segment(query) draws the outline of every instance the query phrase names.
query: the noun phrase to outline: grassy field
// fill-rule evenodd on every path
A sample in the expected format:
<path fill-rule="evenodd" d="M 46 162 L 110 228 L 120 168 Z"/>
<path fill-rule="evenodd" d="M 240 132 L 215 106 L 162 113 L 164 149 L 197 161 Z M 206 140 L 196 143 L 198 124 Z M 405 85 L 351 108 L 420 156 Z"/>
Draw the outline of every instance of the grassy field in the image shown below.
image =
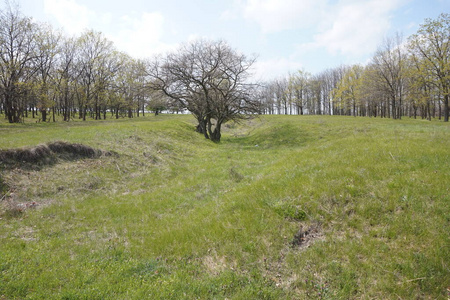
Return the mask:
<path fill-rule="evenodd" d="M 99 158 L 60 160 L 55 164 L 1 169 L 0 216 L 0 299 L 364 299 L 448 299 L 450 290 L 450 125 L 440 122 L 320 116 L 265 116 L 237 124 L 227 124 L 221 144 L 214 144 L 193 131 L 195 121 L 189 116 L 162 115 L 129 120 L 10 125 L 0 120 L 0 150 L 27 147 L 57 141 L 79 143 L 113 153 Z"/>

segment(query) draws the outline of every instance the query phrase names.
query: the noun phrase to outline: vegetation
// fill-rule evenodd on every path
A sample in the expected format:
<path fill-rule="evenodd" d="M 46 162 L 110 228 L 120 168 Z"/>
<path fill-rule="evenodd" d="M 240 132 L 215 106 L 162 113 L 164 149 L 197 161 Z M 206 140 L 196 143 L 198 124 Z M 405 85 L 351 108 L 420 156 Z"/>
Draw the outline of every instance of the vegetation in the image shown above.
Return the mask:
<path fill-rule="evenodd" d="M 221 127 L 226 122 L 243 118 L 243 114 L 259 113 L 259 104 L 255 96 L 255 85 L 248 83 L 249 69 L 256 60 L 246 58 L 246 56 L 238 53 L 224 42 L 210 42 L 199 40 L 182 47 L 177 54 L 170 54 L 161 61 L 156 60 L 149 70 L 149 76 L 154 79 L 150 84 L 151 88 L 160 93 L 160 97 L 167 96 L 172 104 L 168 106 L 176 106 L 188 110 L 198 120 L 197 131 L 213 141 L 219 142 L 221 137 Z"/>
<path fill-rule="evenodd" d="M 359 64 L 329 69 L 313 76 L 304 70 L 266 83 L 261 92 L 262 107 L 264 112 L 270 114 L 323 114 L 380 117 L 399 119 L 406 116 L 415 118 L 419 115 L 422 119 L 443 118 L 447 123 L 449 107 L 448 103 L 450 80 L 450 14 L 444 13 L 434 20 L 426 19 L 416 34 L 409 37 L 406 43 L 398 33 L 395 37 L 386 39 L 375 53 L 371 61 L 365 66 Z"/>
<path fill-rule="evenodd" d="M 349 299 L 372 298 L 432 299 L 449 297 L 449 260 L 449 124 L 431 120 L 436 117 L 448 122 L 450 14 L 442 14 L 435 20 L 427 20 L 405 44 L 400 35 L 384 41 L 368 65 L 345 66 L 314 75 L 304 71 L 260 85 L 250 84 L 248 71 L 254 62 L 222 42 L 195 41 L 161 58 L 139 60 L 117 50 L 103 34 L 89 30 L 71 39 L 44 24 L 38 24 L 12 7 L 0 13 L 0 265 L 0 299 L 194 299 L 305 299 Z M 145 115 L 149 111 L 190 112 L 190 115 Z M 380 117 L 355 119 L 323 114 Z M 319 116 L 271 116 L 267 114 L 307 114 Z M 222 143 L 209 143 L 192 129 L 196 127 L 206 138 Z M 415 120 L 418 115 L 433 122 Z"/>
<path fill-rule="evenodd" d="M 22 14 L 17 8 L 10 7 L 0 12 L 0 111 L 10 123 L 22 122 L 29 117 L 39 122 L 55 121 L 61 116 L 64 121 L 79 119 L 99 119 L 143 116 L 149 110 L 179 112 L 189 111 L 198 118 L 197 130 L 213 141 L 220 141 L 222 124 L 254 112 L 269 114 L 321 114 L 384 117 L 398 119 L 404 116 L 442 119 L 448 122 L 450 74 L 450 14 L 443 13 L 435 20 L 426 20 L 419 30 L 404 43 L 400 35 L 385 41 L 376 52 L 371 62 L 365 66 L 344 66 L 313 75 L 303 71 L 256 86 L 251 80 L 249 71 L 255 59 L 246 57 L 222 41 L 195 41 L 179 48 L 178 52 L 170 53 L 159 58 L 135 59 L 117 49 L 102 33 L 88 30 L 77 37 L 69 38 L 45 24 L 39 24 Z"/>
<path fill-rule="evenodd" d="M 3 119 L 0 123 L 0 150 L 29 149 L 45 144 L 83 145 L 89 149 L 101 149 L 114 154 L 74 159 L 58 158 L 51 164 L 36 167 L 20 165 L 10 168 L 1 163 L 0 198 L 0 299 L 6 299 L 195 299 L 362 299 L 443 299 L 448 297 L 449 277 L 449 174 L 448 151 L 450 144 L 448 123 L 408 119 L 352 118 L 337 116 L 267 116 L 225 125 L 221 144 L 210 143 L 192 130 L 197 121 L 190 115 L 163 115 L 131 119 L 24 124 L 10 124 Z"/>

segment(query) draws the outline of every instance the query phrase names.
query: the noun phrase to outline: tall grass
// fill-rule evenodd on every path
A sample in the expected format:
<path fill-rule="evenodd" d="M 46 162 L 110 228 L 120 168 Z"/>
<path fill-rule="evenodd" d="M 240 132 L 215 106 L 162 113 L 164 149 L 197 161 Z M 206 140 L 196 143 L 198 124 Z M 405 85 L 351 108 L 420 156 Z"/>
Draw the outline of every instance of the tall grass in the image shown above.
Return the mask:
<path fill-rule="evenodd" d="M 190 116 L 161 115 L 131 120 L 72 123 L 18 125 L 0 124 L 0 149 L 26 147 L 61 140 L 117 153 L 113 156 L 62 162 L 39 170 L 25 169 L 3 170 L 1 176 L 6 187 L 0 213 L 0 298 L 65 299 L 212 299 L 358 299 L 362 298 L 443 299 L 448 296 L 449 278 L 449 125 L 439 122 L 315 116 L 265 116 L 248 121 L 244 124 L 228 124 L 220 144 L 211 143 L 193 131 L 194 123 Z M 19 215 L 8 214 L 9 205 L 25 208 Z"/>

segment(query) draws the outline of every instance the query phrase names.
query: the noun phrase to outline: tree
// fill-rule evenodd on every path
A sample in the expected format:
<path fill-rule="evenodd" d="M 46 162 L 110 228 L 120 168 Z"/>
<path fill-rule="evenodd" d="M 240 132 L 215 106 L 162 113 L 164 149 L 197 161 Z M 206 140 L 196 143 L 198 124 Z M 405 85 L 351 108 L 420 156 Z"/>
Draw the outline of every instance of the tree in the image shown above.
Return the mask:
<path fill-rule="evenodd" d="M 37 30 L 36 39 L 37 40 L 36 47 L 36 71 L 35 75 L 36 81 L 35 80 L 38 98 L 37 105 L 41 112 L 42 121 L 45 122 L 47 118 L 47 109 L 51 107 L 53 108 L 53 121 L 55 121 L 55 113 L 54 109 L 56 104 L 55 102 L 57 94 L 56 93 L 56 75 L 54 71 L 55 67 L 55 61 L 59 52 L 61 36 L 59 33 L 54 32 L 52 28 L 48 26 L 41 25 Z"/>
<path fill-rule="evenodd" d="M 16 9 L 9 7 L 8 11 L 0 11 L 0 89 L 4 103 L 5 114 L 10 123 L 17 123 L 21 121 L 23 112 L 26 107 L 23 101 L 26 90 L 26 85 L 28 84 L 36 69 L 34 64 L 36 59 L 36 25 L 32 22 L 30 18 L 22 16 L 16 7 Z"/>
<path fill-rule="evenodd" d="M 422 61 L 418 66 L 420 66 L 421 73 L 428 73 L 432 75 L 435 80 L 439 83 L 438 87 L 440 92 L 443 96 L 443 103 L 444 121 L 449 122 L 449 104 L 450 82 L 450 14 L 446 13 L 442 13 L 436 20 L 426 19 L 424 24 L 421 25 L 418 33 L 411 36 L 409 41 L 410 50 L 412 54 Z"/>
<path fill-rule="evenodd" d="M 288 98 L 286 94 L 287 94 L 287 80 L 284 78 L 277 78 L 279 79 L 275 79 L 272 83 L 272 89 L 276 107 L 277 113 L 278 114 L 283 114 L 281 113 L 287 114 L 288 106 Z"/>
<path fill-rule="evenodd" d="M 62 111 L 64 121 L 69 121 L 71 118 L 71 113 L 75 108 L 75 102 L 74 104 L 78 75 L 79 75 L 76 71 L 76 58 L 78 51 L 78 45 L 74 38 L 63 39 L 61 43 L 60 50 L 56 64 L 55 80 L 57 85 L 59 107 Z"/>
<path fill-rule="evenodd" d="M 424 65 L 424 61 L 413 53 L 408 57 L 406 70 L 407 78 L 406 83 L 407 91 L 406 98 L 409 105 L 409 114 L 416 118 L 419 109 L 423 118 L 430 120 L 432 115 L 431 110 L 431 103 L 433 91 L 440 85 L 434 79 L 431 73 L 427 71 L 427 69 Z"/>
<path fill-rule="evenodd" d="M 163 58 L 156 59 L 149 63 L 148 74 L 152 77 L 151 88 L 161 92 L 178 104 L 192 113 L 198 121 L 197 131 L 204 134 L 204 136 L 216 142 L 220 141 L 222 124 L 231 120 L 237 120 L 243 117 L 248 113 L 256 113 L 260 104 L 253 98 L 255 85 L 248 83 L 249 71 L 255 60 L 237 52 L 223 41 L 214 42 L 210 41 L 199 40 L 183 46 L 175 53 L 170 54 Z"/>
<path fill-rule="evenodd" d="M 79 39 L 79 56 L 78 65 L 79 79 L 82 90 L 79 100 L 81 119 L 86 120 L 87 110 L 88 106 L 92 108 L 95 119 L 100 119 L 101 115 L 101 101 L 105 94 L 108 82 L 116 69 L 117 64 L 113 56 L 114 50 L 113 43 L 105 38 L 100 32 L 86 31 Z"/>
<path fill-rule="evenodd" d="M 306 99 L 308 113 L 311 114 L 321 115 L 322 113 L 322 108 L 323 88 L 322 89 L 323 82 L 319 75 L 315 75 L 310 78 L 310 79 L 308 83 L 308 88 L 307 101 Z"/>
<path fill-rule="evenodd" d="M 383 45 L 378 50 L 373 58 L 372 66 L 374 79 L 378 89 L 384 93 L 391 102 L 391 111 L 393 120 L 401 118 L 402 112 L 402 102 L 404 94 L 403 87 L 404 74 L 403 69 L 406 55 L 402 45 L 402 40 L 399 34 L 394 38 L 386 39 Z"/>
<path fill-rule="evenodd" d="M 122 111 L 126 112 L 128 117 L 132 118 L 135 111 L 138 113 L 142 104 L 144 95 L 144 81 L 145 70 L 141 61 L 132 59 L 131 57 L 124 53 L 117 53 L 120 63 L 117 65 L 120 66 L 120 70 L 114 77 L 113 83 L 114 82 L 110 97 L 113 101 L 111 104 L 114 108 L 116 115 L 116 119 L 119 118 L 119 113 Z"/>
<path fill-rule="evenodd" d="M 337 87 L 333 89 L 333 98 L 339 100 L 339 108 L 347 112 L 348 115 L 357 116 L 357 109 L 361 102 L 362 98 L 361 92 L 362 84 L 362 76 L 364 69 L 361 65 L 354 65 L 349 68 L 346 71 L 343 75 L 342 79 L 338 82 Z"/>
<path fill-rule="evenodd" d="M 290 89 L 293 94 L 293 101 L 296 108 L 296 112 L 299 116 L 304 114 L 304 107 L 307 90 L 308 83 L 310 75 L 308 72 L 301 70 L 294 74 L 289 77 L 289 83 Z"/>
<path fill-rule="evenodd" d="M 273 81 L 271 82 L 266 82 L 262 84 L 259 85 L 257 92 L 257 99 L 259 99 L 259 111 L 264 114 L 274 114 L 274 83 Z"/>

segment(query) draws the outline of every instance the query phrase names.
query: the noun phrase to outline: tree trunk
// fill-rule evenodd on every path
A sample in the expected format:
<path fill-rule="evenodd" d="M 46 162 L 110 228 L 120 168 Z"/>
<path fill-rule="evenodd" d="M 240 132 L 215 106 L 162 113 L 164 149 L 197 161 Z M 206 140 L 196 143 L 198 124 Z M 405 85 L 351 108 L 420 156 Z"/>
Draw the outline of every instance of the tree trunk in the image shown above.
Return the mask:
<path fill-rule="evenodd" d="M 47 120 L 47 111 L 46 109 L 42 109 L 41 112 L 42 122 L 46 122 Z"/>
<path fill-rule="evenodd" d="M 19 123 L 20 121 L 20 111 L 18 107 L 17 106 L 19 105 L 14 105 L 15 101 L 14 102 L 13 96 L 10 95 L 12 94 L 9 94 L 5 95 L 5 113 L 7 116 L 9 124 L 10 123 Z"/>
<path fill-rule="evenodd" d="M 221 136 L 221 122 L 217 121 L 217 123 L 215 127 L 213 132 L 210 135 L 211 141 L 216 142 L 220 142 Z"/>
<path fill-rule="evenodd" d="M 82 115 L 82 120 L 85 121 L 86 121 L 87 107 L 87 106 L 86 104 L 83 108 Z"/>
<path fill-rule="evenodd" d="M 209 136 L 207 130 L 207 119 L 197 118 L 198 124 L 196 128 L 196 132 L 203 134 L 204 134 L 205 138 L 208 139 L 209 139 Z"/>

